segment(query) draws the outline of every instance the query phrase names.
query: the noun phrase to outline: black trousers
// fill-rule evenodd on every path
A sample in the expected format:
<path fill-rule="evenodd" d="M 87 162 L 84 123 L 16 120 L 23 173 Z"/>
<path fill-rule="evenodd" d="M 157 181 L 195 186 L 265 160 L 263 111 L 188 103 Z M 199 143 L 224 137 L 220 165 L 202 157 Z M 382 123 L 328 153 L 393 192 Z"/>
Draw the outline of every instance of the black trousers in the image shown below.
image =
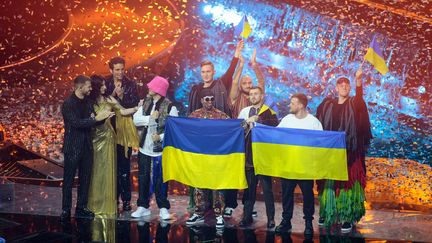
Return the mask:
<path fill-rule="evenodd" d="M 138 156 L 138 162 L 139 170 L 138 174 L 139 190 L 139 196 L 137 201 L 137 205 L 147 208 L 149 207 L 150 199 L 150 179 L 152 168 L 152 157 L 139 153 Z M 153 174 L 157 173 L 159 175 L 154 178 L 154 190 L 156 201 L 158 208 L 163 208 L 170 209 L 170 204 L 167 198 L 168 183 L 163 183 L 163 179 L 162 175 L 161 166 L 154 166 L 160 171 L 153 171 Z"/>
<path fill-rule="evenodd" d="M 125 155 L 125 147 L 121 145 L 117 144 L 117 198 L 121 197 L 122 201 L 130 201 L 131 199 L 131 192 L 130 169 L 130 159 L 132 151 L 132 148 L 127 148 L 127 158 Z"/>
<path fill-rule="evenodd" d="M 293 215 L 294 197 L 294 190 L 297 184 L 301 189 L 303 197 L 303 211 L 305 220 L 313 220 L 313 216 L 315 211 L 314 198 L 313 190 L 314 180 L 299 180 L 281 179 L 282 189 L 282 197 L 283 211 L 282 215 L 283 219 L 287 220 L 291 220 Z"/>
<path fill-rule="evenodd" d="M 268 220 L 273 220 L 275 213 L 274 198 L 272 188 L 272 178 L 268 176 L 259 175 L 255 175 L 253 167 L 246 169 L 246 177 L 248 185 L 248 188 L 243 192 L 248 194 L 244 199 L 244 213 L 243 217 L 245 220 L 252 221 L 252 214 L 254 206 L 256 199 L 256 190 L 258 181 L 260 181 L 263 189 L 266 212 Z"/>
<path fill-rule="evenodd" d="M 78 168 L 78 175 L 79 181 L 77 199 L 77 203 L 76 208 L 81 209 L 87 207 L 89 186 L 91 177 L 93 161 L 93 151 L 89 148 L 74 152 L 69 152 L 65 153 L 64 158 L 64 170 L 62 190 L 63 197 L 62 198 L 62 209 L 65 210 L 70 211 L 72 206 L 72 188 L 75 175 Z"/>
<path fill-rule="evenodd" d="M 233 208 L 235 209 L 238 205 L 237 200 L 237 196 L 238 190 L 236 189 L 226 189 L 222 191 L 224 195 L 225 201 L 225 208 L 228 207 Z"/>

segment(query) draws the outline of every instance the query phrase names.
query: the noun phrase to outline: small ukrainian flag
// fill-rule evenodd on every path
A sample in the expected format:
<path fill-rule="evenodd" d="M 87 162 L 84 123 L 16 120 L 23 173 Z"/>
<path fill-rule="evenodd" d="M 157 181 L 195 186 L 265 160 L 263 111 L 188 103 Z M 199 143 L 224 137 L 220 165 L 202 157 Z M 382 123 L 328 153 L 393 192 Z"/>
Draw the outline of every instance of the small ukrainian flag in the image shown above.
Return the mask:
<path fill-rule="evenodd" d="M 252 30 L 247 18 L 245 14 L 239 24 L 235 27 L 235 36 L 240 36 L 244 38 L 246 38 L 251 34 Z"/>
<path fill-rule="evenodd" d="M 370 45 L 364 58 L 366 60 L 370 63 L 383 75 L 385 75 L 389 70 L 386 64 L 383 53 L 378 44 L 374 36 Z"/>

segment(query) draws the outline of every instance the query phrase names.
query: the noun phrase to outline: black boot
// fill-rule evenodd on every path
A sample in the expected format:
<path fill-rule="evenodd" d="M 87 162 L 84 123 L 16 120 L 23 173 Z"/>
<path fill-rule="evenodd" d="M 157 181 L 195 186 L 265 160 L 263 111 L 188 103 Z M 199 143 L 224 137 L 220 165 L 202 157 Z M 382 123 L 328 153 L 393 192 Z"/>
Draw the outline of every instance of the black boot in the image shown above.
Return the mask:
<path fill-rule="evenodd" d="M 305 222 L 305 226 L 304 235 L 313 235 L 313 227 L 312 220 L 306 220 Z"/>
<path fill-rule="evenodd" d="M 290 233 L 292 229 L 292 226 L 290 221 L 288 220 L 282 219 L 282 220 L 279 226 L 276 227 L 275 230 L 276 233 Z"/>
<path fill-rule="evenodd" d="M 129 201 L 123 201 L 123 210 L 126 211 L 131 211 L 132 208 Z"/>
<path fill-rule="evenodd" d="M 75 212 L 75 217 L 80 218 L 94 218 L 94 213 L 87 208 L 77 208 Z"/>
<path fill-rule="evenodd" d="M 71 213 L 70 210 L 63 210 L 60 216 L 61 221 L 64 222 L 69 221 L 71 217 Z"/>

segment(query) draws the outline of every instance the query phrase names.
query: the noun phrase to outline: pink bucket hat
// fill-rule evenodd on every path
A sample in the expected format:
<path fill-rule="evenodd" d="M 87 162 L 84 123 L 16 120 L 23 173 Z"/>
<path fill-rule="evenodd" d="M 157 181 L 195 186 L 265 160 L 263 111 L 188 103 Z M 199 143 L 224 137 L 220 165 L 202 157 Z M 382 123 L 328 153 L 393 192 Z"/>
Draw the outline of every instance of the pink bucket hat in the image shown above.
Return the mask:
<path fill-rule="evenodd" d="M 169 81 L 164 78 L 159 76 L 155 76 L 147 85 L 148 89 L 164 97 L 166 97 L 166 95 L 169 85 Z"/>

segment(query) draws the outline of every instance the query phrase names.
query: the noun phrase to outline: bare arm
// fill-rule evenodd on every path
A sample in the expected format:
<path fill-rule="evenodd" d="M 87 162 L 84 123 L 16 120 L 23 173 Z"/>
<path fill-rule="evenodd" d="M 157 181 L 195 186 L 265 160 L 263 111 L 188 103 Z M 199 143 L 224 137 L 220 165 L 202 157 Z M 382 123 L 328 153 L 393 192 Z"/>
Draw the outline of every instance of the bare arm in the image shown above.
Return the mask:
<path fill-rule="evenodd" d="M 236 99 L 238 98 L 239 90 L 239 82 L 242 72 L 244 65 L 244 60 L 242 56 L 240 54 L 239 59 L 239 64 L 234 74 L 233 81 L 231 85 L 230 94 L 230 100 L 231 104 L 234 104 Z"/>
<path fill-rule="evenodd" d="M 264 94 L 265 92 L 265 82 L 263 74 L 258 65 L 256 62 L 256 47 L 253 52 L 253 54 L 251 60 L 251 64 L 257 78 L 258 82 L 258 87 L 260 87 L 263 91 Z"/>

